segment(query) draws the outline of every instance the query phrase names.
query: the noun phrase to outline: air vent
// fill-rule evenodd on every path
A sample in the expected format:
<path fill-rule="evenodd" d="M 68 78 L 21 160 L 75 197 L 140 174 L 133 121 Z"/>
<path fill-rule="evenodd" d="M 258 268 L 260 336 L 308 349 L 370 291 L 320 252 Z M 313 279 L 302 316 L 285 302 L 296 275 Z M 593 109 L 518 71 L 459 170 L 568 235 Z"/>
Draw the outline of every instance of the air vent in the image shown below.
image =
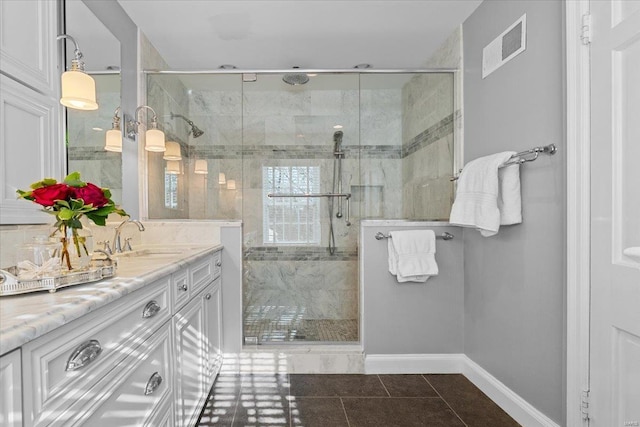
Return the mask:
<path fill-rule="evenodd" d="M 483 64 L 482 75 L 483 79 L 499 68 L 513 58 L 526 49 L 526 14 L 520 18 L 506 30 L 483 49 Z"/>

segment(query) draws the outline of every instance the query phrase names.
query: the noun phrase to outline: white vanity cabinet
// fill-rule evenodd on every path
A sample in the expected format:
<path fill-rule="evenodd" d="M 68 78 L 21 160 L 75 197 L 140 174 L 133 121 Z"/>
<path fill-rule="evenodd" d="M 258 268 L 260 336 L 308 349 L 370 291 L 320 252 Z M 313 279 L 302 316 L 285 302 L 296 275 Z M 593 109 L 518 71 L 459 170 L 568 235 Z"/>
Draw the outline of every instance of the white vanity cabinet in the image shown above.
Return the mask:
<path fill-rule="evenodd" d="M 3 356 L 0 377 L 2 414 L 15 412 L 24 419 L 16 418 L 16 425 L 3 421 L 1 425 L 30 427 L 41 426 L 168 426 L 194 426 L 221 365 L 220 268 L 214 268 L 221 255 L 219 251 L 199 257 L 173 273 L 160 278 L 129 294 L 23 345 L 21 349 Z M 176 308 L 177 283 L 186 285 L 188 297 L 180 308 Z M 20 390 L 20 364 L 22 368 L 22 397 Z M 64 290 L 72 297 L 73 289 Z M 20 409 L 20 396 L 24 405 Z"/>
<path fill-rule="evenodd" d="M 0 357 L 0 426 L 7 427 L 22 427 L 22 398 L 21 375 L 21 365 L 20 350 L 18 349 Z"/>
<path fill-rule="evenodd" d="M 57 40 L 57 2 L 48 0 L 31 0 L 27 1 L 0 1 L 0 128 L 0 151 L 3 155 L 0 159 L 0 224 L 50 223 L 50 216 L 41 212 L 36 204 L 16 199 L 16 189 L 28 190 L 29 184 L 47 177 L 62 178 L 65 161 L 63 141 L 59 129 L 61 107 L 58 101 Z"/>
<path fill-rule="evenodd" d="M 221 341 L 221 304 L 220 252 L 216 252 L 213 257 L 191 266 L 189 272 L 191 287 L 184 292 L 195 291 L 196 295 L 191 298 L 188 303 L 177 311 L 173 318 L 174 332 L 176 345 L 175 370 L 175 407 L 176 427 L 188 427 L 194 425 L 222 364 Z"/>

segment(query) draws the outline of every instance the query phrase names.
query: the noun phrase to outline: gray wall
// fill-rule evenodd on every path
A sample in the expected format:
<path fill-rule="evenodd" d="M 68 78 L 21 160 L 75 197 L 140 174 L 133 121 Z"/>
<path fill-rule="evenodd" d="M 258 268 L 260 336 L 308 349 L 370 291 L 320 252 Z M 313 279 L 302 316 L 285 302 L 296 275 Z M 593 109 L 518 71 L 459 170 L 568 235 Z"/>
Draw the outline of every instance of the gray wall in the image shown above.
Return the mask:
<path fill-rule="evenodd" d="M 464 233 L 465 285 L 465 354 L 551 419 L 563 425 L 564 417 L 564 298 L 566 189 L 563 120 L 563 15 L 561 1 L 484 1 L 463 25 L 464 57 L 465 163 L 480 156 L 506 150 L 521 150 L 550 143 L 558 144 L 559 154 L 542 157 L 521 167 L 523 207 L 523 224 L 501 228 L 497 237 L 483 238 L 477 231 L 466 229 Z M 482 49 L 524 13 L 527 14 L 527 50 L 485 79 L 481 79 Z"/>
<path fill-rule="evenodd" d="M 397 221 L 363 221 L 361 229 L 361 254 L 363 311 L 362 331 L 364 352 L 368 355 L 377 354 L 455 354 L 463 352 L 464 285 L 461 229 L 426 222 L 416 223 Z M 454 234 L 455 238 L 449 241 L 437 240 L 436 253 L 439 275 L 428 279 L 427 283 L 399 283 L 388 271 L 387 240 L 375 240 L 375 233 L 379 231 L 386 233 L 396 230 L 420 230 L 431 229 L 440 234 L 445 231 Z"/>

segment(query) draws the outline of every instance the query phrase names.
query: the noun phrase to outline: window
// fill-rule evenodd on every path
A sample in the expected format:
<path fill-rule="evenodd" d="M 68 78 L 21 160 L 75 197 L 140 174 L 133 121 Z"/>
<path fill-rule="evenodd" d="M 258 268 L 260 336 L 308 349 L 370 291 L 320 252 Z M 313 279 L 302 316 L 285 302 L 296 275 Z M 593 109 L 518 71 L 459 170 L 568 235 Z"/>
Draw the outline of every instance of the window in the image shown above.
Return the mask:
<path fill-rule="evenodd" d="M 165 192 L 164 190 L 165 198 L 165 207 L 172 209 L 178 209 L 178 175 L 169 173 L 165 169 Z"/>
<path fill-rule="evenodd" d="M 319 192 L 320 172 L 319 166 L 264 166 L 263 172 L 263 244 L 320 244 L 320 199 L 304 197 L 269 198 L 266 194 L 273 193 L 302 194 L 311 194 Z"/>

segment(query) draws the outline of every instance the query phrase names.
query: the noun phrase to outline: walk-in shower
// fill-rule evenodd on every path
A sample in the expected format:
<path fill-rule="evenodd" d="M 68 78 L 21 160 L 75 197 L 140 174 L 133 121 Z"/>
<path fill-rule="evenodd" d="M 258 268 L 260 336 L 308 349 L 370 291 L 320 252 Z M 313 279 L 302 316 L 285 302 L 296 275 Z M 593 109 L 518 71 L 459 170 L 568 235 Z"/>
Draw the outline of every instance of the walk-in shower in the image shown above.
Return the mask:
<path fill-rule="evenodd" d="M 148 104 L 158 106 L 158 116 L 180 115 L 192 118 L 205 133 L 198 138 L 190 138 L 186 129 L 176 129 L 183 146 L 183 174 L 166 176 L 162 156 L 149 153 L 149 218 L 173 218 L 243 220 L 242 310 L 244 339 L 247 344 L 296 343 L 351 343 L 359 341 L 359 287 L 359 248 L 359 226 L 362 219 L 390 219 L 441 220 L 447 218 L 452 196 L 453 114 L 453 79 L 451 73 L 376 73 L 369 69 L 334 72 L 295 69 L 273 72 L 222 70 L 209 73 L 148 73 Z M 294 87 L 283 83 L 285 76 L 298 73 L 306 83 Z M 198 175 L 193 171 L 196 160 L 208 162 L 208 175 Z"/>

